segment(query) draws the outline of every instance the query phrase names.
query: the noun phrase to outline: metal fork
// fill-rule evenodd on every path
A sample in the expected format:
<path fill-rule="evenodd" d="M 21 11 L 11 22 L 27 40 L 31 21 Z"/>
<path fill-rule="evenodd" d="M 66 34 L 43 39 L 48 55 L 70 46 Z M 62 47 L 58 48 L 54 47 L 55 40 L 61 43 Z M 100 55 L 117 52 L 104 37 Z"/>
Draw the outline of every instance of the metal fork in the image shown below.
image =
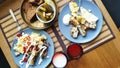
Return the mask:
<path fill-rule="evenodd" d="M 22 32 L 20 24 L 19 25 L 18 21 L 15 16 L 12 9 L 9 9 L 9 11 L 11 15 L 12 16 L 14 21 L 16 22 L 18 31 L 21 33 Z"/>

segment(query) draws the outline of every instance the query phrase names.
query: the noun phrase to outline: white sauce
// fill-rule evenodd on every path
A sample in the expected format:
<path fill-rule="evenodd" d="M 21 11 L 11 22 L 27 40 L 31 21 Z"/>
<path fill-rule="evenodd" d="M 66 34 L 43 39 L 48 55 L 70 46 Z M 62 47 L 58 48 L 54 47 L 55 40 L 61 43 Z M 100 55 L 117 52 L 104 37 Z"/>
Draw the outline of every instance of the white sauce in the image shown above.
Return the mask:
<path fill-rule="evenodd" d="M 19 62 L 21 66 L 23 63 L 23 61 L 26 55 L 26 54 L 30 48 L 32 46 L 30 45 L 27 49 L 22 58 Z"/>
<path fill-rule="evenodd" d="M 21 65 L 23 65 L 23 60 L 20 60 L 19 63 Z"/>
<path fill-rule="evenodd" d="M 69 23 L 71 15 L 70 14 L 66 14 L 63 18 L 63 22 L 65 25 L 69 25 Z"/>
<path fill-rule="evenodd" d="M 42 60 L 42 57 L 41 57 L 44 52 L 47 48 L 46 46 L 41 47 L 43 48 L 43 49 L 39 55 L 40 59 L 39 58 L 38 64 L 41 64 Z"/>
<path fill-rule="evenodd" d="M 96 22 L 98 19 L 95 15 L 86 10 L 85 8 L 81 7 L 82 17 L 84 18 L 90 23 Z"/>
<path fill-rule="evenodd" d="M 67 63 L 67 59 L 65 55 L 61 54 L 58 55 L 54 58 L 53 63 L 55 66 L 55 67 L 60 68 L 66 67 L 65 66 Z"/>

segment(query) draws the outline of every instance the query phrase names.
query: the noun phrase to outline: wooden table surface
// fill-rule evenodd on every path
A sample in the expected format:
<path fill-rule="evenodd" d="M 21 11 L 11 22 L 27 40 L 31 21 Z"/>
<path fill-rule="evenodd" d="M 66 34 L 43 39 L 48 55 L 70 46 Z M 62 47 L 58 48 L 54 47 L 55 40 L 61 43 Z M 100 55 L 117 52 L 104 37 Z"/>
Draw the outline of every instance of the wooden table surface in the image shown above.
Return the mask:
<path fill-rule="evenodd" d="M 88 53 L 84 54 L 80 59 L 76 60 L 69 61 L 66 67 L 67 68 L 120 68 L 120 33 L 116 26 L 115 25 L 113 21 L 108 13 L 101 0 L 95 0 L 96 3 L 99 7 L 103 14 L 103 15 L 108 23 L 113 32 L 115 36 L 115 38 L 110 41 L 109 41 L 105 43 L 99 47 L 93 50 Z M 4 37 L 0 29 L 0 39 L 3 41 L 0 41 L 0 46 L 2 46 L 1 49 L 3 50 L 4 54 L 6 57 L 6 58 L 8 61 L 11 67 L 12 68 L 17 68 L 17 67 L 11 56 L 9 47 L 8 47 Z M 20 3 L 19 2 L 22 0 L 14 0 L 18 2 L 15 3 L 19 3 L 17 6 L 14 6 L 15 9 L 18 5 L 19 6 Z M 7 10 L 7 8 L 2 10 L 3 14 L 6 12 L 3 11 Z M 2 15 L 1 13 L 0 16 L 1 15 Z"/>

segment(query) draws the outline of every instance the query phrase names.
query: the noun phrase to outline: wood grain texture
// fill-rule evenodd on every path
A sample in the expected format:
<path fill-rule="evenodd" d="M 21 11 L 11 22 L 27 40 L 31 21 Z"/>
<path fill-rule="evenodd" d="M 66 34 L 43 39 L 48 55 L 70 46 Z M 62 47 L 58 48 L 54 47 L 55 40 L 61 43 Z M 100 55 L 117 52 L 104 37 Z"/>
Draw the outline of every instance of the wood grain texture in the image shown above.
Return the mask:
<path fill-rule="evenodd" d="M 0 36 L 1 34 L 0 38 L 1 38 L 0 44 L 0 48 L 1 48 L 3 52 L 6 57 L 7 60 L 10 60 L 8 62 L 12 68 L 18 68 L 16 64 L 14 62 L 12 58 L 9 57 L 12 57 L 9 47 L 2 33 L 2 30 L 0 28 Z"/>

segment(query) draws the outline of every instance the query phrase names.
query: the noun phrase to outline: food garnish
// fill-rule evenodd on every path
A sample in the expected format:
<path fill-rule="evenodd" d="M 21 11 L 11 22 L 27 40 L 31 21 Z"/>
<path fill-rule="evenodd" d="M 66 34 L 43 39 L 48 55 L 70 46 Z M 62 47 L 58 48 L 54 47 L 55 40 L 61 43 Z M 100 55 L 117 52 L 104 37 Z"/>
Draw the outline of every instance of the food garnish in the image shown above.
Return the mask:
<path fill-rule="evenodd" d="M 23 34 L 17 34 L 16 40 L 17 38 L 17 43 L 15 44 L 13 48 L 15 52 L 15 55 L 16 57 L 22 54 L 23 54 L 23 56 L 19 62 L 22 66 L 23 62 L 26 63 L 26 68 L 27 68 L 31 65 L 34 65 L 36 61 L 36 57 L 39 56 L 40 60 L 39 61 L 39 65 L 41 63 L 43 58 L 47 57 L 47 52 L 48 50 L 47 51 L 49 44 L 46 40 L 47 40 L 47 37 L 44 35 L 38 34 L 33 32 L 33 33 L 30 34 L 32 35 L 21 33 Z M 44 55 L 45 53 L 46 55 Z"/>
<path fill-rule="evenodd" d="M 71 16 L 70 14 L 66 14 L 63 18 L 63 22 L 65 25 L 69 25 L 69 21 Z"/>
<path fill-rule="evenodd" d="M 89 11 L 82 7 L 79 7 L 78 6 L 76 2 L 72 1 L 69 3 L 69 7 L 71 14 L 69 17 L 68 14 L 65 15 L 63 19 L 63 23 L 66 25 L 67 22 L 67 25 L 70 23 L 71 24 L 72 24 L 71 28 L 70 29 L 70 33 L 73 38 L 78 38 L 79 35 L 86 36 L 87 33 L 85 32 L 90 29 L 95 29 L 96 27 L 96 23 L 98 20 L 98 19 L 95 15 L 90 12 L 93 12 L 89 10 Z M 79 9 L 80 8 L 81 10 L 81 15 L 78 15 L 77 13 Z M 65 22 L 64 18 L 65 19 L 67 19 L 67 21 Z M 69 22 L 68 24 L 68 20 Z"/>

